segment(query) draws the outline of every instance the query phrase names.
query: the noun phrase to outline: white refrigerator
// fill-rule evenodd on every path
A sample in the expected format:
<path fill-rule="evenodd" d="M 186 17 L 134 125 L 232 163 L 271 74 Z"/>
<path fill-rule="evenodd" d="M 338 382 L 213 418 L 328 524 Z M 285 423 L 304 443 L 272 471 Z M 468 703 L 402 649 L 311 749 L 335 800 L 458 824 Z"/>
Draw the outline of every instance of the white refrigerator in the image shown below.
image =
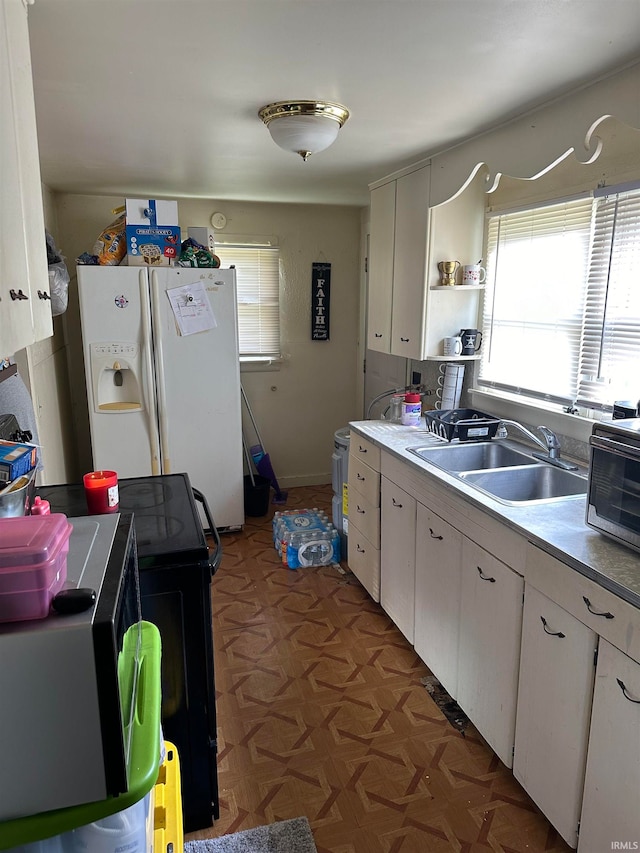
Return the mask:
<path fill-rule="evenodd" d="M 114 266 L 77 266 L 86 383 L 94 470 L 114 470 L 120 478 L 187 472 L 192 485 L 206 496 L 217 529 L 240 528 L 244 523 L 243 468 L 235 270 Z"/>

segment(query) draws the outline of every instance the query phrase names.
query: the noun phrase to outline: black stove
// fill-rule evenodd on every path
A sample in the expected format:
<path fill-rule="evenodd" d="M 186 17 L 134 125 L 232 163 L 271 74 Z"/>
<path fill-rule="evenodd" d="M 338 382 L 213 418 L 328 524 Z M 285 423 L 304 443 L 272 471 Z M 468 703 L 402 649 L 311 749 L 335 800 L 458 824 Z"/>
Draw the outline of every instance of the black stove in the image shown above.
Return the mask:
<path fill-rule="evenodd" d="M 208 547 L 198 512 L 193 491 L 186 473 L 118 480 L 120 511 L 134 513 L 140 570 L 159 565 L 167 565 L 177 563 L 186 564 L 209 559 Z M 52 511 L 61 512 L 70 517 L 84 516 L 88 514 L 83 484 L 37 486 L 37 494 L 50 502 Z"/>
<path fill-rule="evenodd" d="M 136 534 L 143 618 L 159 627 L 162 643 L 162 726 L 164 735 L 177 749 L 180 764 L 184 831 L 189 832 L 210 826 L 219 816 L 217 772 L 217 737 L 211 605 L 211 577 L 218 567 L 222 553 L 219 537 L 205 499 L 200 492 L 192 488 L 187 473 L 119 480 L 119 510 L 133 514 Z M 36 493 L 51 504 L 51 511 L 74 517 L 88 515 L 83 484 L 39 486 Z M 210 554 L 196 502 L 200 504 L 216 544 Z"/>

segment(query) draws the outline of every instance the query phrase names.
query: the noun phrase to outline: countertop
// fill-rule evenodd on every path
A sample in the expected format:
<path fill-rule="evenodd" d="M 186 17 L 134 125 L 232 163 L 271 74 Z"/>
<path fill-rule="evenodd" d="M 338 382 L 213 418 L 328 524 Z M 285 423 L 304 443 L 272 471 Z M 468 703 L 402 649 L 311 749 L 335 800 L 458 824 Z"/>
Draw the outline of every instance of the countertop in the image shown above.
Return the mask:
<path fill-rule="evenodd" d="M 582 496 L 553 502 L 522 506 L 509 506 L 498 501 L 411 453 L 407 448 L 430 444 L 436 446 L 449 443 L 426 430 L 423 418 L 421 427 L 408 427 L 380 420 L 357 421 L 349 424 L 350 429 L 371 441 L 377 446 L 438 481 L 439 485 L 456 493 L 523 536 L 530 541 L 588 578 L 636 607 L 640 608 L 640 555 L 610 540 L 585 524 L 586 497 Z M 510 440 L 510 444 L 531 451 L 530 447 Z"/>

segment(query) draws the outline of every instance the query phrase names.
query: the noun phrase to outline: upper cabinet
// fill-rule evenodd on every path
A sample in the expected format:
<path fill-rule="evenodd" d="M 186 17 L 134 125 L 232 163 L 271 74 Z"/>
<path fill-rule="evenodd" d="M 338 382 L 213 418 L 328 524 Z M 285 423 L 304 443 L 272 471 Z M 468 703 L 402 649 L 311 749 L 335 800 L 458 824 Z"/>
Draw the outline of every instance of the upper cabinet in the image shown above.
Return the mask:
<path fill-rule="evenodd" d="M 23 0 L 0 0 L 0 117 L 2 140 L 0 155 L 1 190 L 0 197 L 0 356 L 9 355 L 37 341 L 52 335 L 53 331 L 49 286 L 42 198 L 26 6 Z"/>
<path fill-rule="evenodd" d="M 440 260 L 457 260 L 464 265 L 478 262 L 482 253 L 485 195 L 483 174 L 478 173 L 462 192 L 449 202 L 434 208 L 429 208 L 430 168 L 429 164 L 375 186 L 371 190 L 367 345 L 369 349 L 417 360 L 443 357 L 442 339 L 464 328 L 475 327 L 479 319 L 480 290 L 467 286 L 440 287 L 440 276 L 437 265 Z"/>

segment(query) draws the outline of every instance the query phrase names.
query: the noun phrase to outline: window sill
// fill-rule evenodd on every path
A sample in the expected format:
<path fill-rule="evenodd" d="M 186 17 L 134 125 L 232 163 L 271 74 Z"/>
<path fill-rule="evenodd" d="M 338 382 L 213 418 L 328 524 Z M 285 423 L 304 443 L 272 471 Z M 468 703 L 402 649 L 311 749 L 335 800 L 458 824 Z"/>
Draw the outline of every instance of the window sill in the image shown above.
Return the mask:
<path fill-rule="evenodd" d="M 280 370 L 284 360 L 282 357 L 275 358 L 255 359 L 249 359 L 243 360 L 241 356 L 240 361 L 240 373 L 261 372 L 276 372 Z"/>
<path fill-rule="evenodd" d="M 595 412 L 593 418 L 569 414 L 562 411 L 561 407 L 551 404 L 546 405 L 530 399 L 524 402 L 521 397 L 474 388 L 469 391 L 470 397 L 474 406 L 481 410 L 485 408 L 497 416 L 507 418 L 535 426 L 543 424 L 559 434 L 583 442 L 588 443 L 594 424 L 599 418 Z M 606 414 L 599 417 L 611 417 Z"/>

